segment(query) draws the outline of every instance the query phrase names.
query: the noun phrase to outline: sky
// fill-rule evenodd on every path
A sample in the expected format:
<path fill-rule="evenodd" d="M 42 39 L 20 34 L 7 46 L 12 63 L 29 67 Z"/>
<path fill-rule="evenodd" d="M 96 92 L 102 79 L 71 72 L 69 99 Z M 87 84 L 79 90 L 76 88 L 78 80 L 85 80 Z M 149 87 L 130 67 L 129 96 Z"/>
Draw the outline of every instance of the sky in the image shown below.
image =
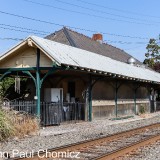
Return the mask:
<path fill-rule="evenodd" d="M 160 2 L 159 0 L 134 0 L 130 1 L 126 0 L 0 0 L 0 55 L 18 43 L 22 39 L 26 38 L 30 35 L 36 35 L 41 37 L 45 37 L 47 35 L 59 30 L 64 26 L 66 26 L 71 29 L 78 32 L 86 35 L 90 37 L 95 33 L 102 33 L 104 42 L 112 45 L 125 51 L 141 61 L 143 61 L 145 57 L 147 43 L 148 43 L 150 38 L 154 38 L 158 39 L 160 34 L 159 30 L 160 26 L 160 14 L 159 10 Z"/>

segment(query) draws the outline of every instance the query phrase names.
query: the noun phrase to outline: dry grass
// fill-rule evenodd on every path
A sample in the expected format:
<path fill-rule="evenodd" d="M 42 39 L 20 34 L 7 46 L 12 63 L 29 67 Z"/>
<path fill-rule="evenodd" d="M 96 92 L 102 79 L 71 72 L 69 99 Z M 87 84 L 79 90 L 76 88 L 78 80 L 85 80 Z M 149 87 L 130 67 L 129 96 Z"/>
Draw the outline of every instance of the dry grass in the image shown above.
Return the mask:
<path fill-rule="evenodd" d="M 27 135 L 36 135 L 38 133 L 39 127 L 39 122 L 37 118 L 29 115 L 25 113 L 20 113 L 16 111 L 10 110 L 4 110 L 0 109 L 0 141 L 2 141 L 8 138 L 19 137 L 17 138 L 22 138 L 26 136 Z"/>
<path fill-rule="evenodd" d="M 15 126 L 15 136 L 19 137 L 20 138 L 21 138 L 27 135 L 36 135 L 38 133 L 39 127 L 39 123 L 37 118 L 30 116 L 21 114 L 20 116 L 19 114 L 18 118 L 17 116 L 15 122 L 16 120 L 16 122 L 14 126 Z"/>
<path fill-rule="evenodd" d="M 0 109 L 0 141 L 2 141 L 9 137 L 14 135 L 14 127 L 12 122 L 8 114 L 4 111 Z"/>

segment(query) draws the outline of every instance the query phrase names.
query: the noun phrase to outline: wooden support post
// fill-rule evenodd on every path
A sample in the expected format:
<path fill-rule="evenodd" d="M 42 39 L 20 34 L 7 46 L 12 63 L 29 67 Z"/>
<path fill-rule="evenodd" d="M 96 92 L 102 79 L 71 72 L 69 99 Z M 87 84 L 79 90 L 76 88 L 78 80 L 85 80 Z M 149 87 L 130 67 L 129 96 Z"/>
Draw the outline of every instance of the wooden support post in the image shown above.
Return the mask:
<path fill-rule="evenodd" d="M 122 84 L 123 83 L 118 83 L 117 79 L 115 82 L 115 87 L 114 85 L 115 91 L 115 115 L 117 119 L 118 115 L 118 103 L 117 105 L 118 97 L 118 91 L 120 87 Z"/>
<path fill-rule="evenodd" d="M 117 102 L 118 98 L 118 84 L 116 80 L 115 85 L 115 114 L 117 118 L 118 114 L 118 106 Z"/>
<path fill-rule="evenodd" d="M 41 89 L 40 84 L 40 49 L 37 48 L 37 58 L 36 73 L 36 89 L 37 103 L 37 116 L 40 117 L 40 101 L 41 103 L 40 96 Z"/>
<path fill-rule="evenodd" d="M 137 92 L 138 88 L 142 85 L 135 83 L 133 88 L 134 94 L 134 112 L 136 116 L 137 112 L 136 107 L 137 103 Z"/>
<path fill-rule="evenodd" d="M 92 77 L 90 75 L 89 84 L 89 121 L 92 121 Z"/>
<path fill-rule="evenodd" d="M 137 89 L 138 88 L 134 89 L 134 110 L 135 116 L 137 114 L 136 105 L 136 97 Z"/>
<path fill-rule="evenodd" d="M 53 73 L 57 70 L 57 67 L 53 66 L 53 68 L 50 68 L 46 74 L 45 73 L 44 77 L 41 78 L 40 75 L 40 62 L 39 64 L 40 58 L 40 51 L 41 50 L 37 49 L 37 61 L 36 74 L 36 78 L 28 71 L 21 71 L 24 73 L 30 76 L 34 82 L 35 84 L 36 91 L 37 101 L 37 108 L 36 113 L 37 111 L 37 116 L 40 117 L 41 112 L 40 114 L 41 107 L 40 109 L 41 105 L 40 95 L 41 91 L 41 87 L 44 81 L 47 77 L 48 76 Z"/>

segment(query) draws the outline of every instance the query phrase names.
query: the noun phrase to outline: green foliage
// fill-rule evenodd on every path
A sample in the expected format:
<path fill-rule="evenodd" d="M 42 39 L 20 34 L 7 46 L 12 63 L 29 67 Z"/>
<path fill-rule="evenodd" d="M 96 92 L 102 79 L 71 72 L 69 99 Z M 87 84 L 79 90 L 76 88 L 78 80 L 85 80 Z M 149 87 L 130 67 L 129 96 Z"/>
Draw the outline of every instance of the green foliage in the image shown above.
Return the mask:
<path fill-rule="evenodd" d="M 6 112 L 4 112 L 1 108 L 0 110 L 0 141 L 2 141 L 6 139 L 7 138 L 8 138 L 14 134 L 14 128 L 12 123 Z"/>
<path fill-rule="evenodd" d="M 140 114 L 144 114 L 145 112 L 145 107 L 142 105 L 140 105 L 139 112 Z"/>
<path fill-rule="evenodd" d="M 155 64 L 159 63 L 160 61 L 160 45 L 159 47 L 158 43 L 156 39 L 150 39 L 149 43 L 146 48 L 147 49 L 147 53 L 145 55 L 146 58 L 143 63 L 146 64 L 150 67 L 154 69 Z"/>
<path fill-rule="evenodd" d="M 14 84 L 14 78 L 7 77 L 3 79 L 0 83 L 0 97 L 3 98 L 5 96 L 6 92 L 11 85 Z"/>
<path fill-rule="evenodd" d="M 4 98 L 11 100 L 12 100 L 24 97 L 24 96 L 26 92 L 26 85 L 28 84 L 27 82 L 27 78 L 21 78 L 21 90 L 20 94 L 16 92 L 15 91 L 15 78 L 11 77 L 7 77 L 3 79 L 1 83 L 0 81 L 0 98 L 2 99 L 0 99 L 2 102 Z"/>

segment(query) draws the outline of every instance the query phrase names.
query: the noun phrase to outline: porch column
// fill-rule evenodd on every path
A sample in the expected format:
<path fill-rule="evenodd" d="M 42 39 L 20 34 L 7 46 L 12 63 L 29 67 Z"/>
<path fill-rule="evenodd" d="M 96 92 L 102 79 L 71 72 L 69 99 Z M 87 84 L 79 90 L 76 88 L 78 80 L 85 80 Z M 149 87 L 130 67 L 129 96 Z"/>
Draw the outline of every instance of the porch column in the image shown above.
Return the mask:
<path fill-rule="evenodd" d="M 118 97 L 118 84 L 116 80 L 115 87 L 115 114 L 117 118 L 118 112 L 118 107 L 117 103 Z"/>
<path fill-rule="evenodd" d="M 156 101 L 157 95 L 157 90 L 155 88 L 154 97 L 154 112 L 158 111 L 157 110 L 157 99 Z"/>
<path fill-rule="evenodd" d="M 122 82 L 117 83 L 119 82 L 117 81 L 116 79 L 114 88 L 115 90 L 115 115 L 117 118 L 118 114 L 118 103 L 117 105 L 118 97 L 118 91 L 120 87 L 122 84 Z"/>
<path fill-rule="evenodd" d="M 90 75 L 89 84 L 89 92 L 88 90 L 89 94 L 89 121 L 92 121 L 92 79 Z"/>
<path fill-rule="evenodd" d="M 138 88 L 134 89 L 134 110 L 135 116 L 137 114 L 136 105 L 136 97 L 137 89 Z"/>
<path fill-rule="evenodd" d="M 149 107 L 149 111 L 151 114 L 153 106 L 153 100 L 152 93 L 153 89 L 152 86 L 148 86 L 146 87 L 148 91 L 150 104 Z"/>
<path fill-rule="evenodd" d="M 37 48 L 37 58 L 36 73 L 36 89 L 37 103 L 37 116 L 40 117 L 40 93 L 41 89 L 40 84 L 40 49 Z"/>

